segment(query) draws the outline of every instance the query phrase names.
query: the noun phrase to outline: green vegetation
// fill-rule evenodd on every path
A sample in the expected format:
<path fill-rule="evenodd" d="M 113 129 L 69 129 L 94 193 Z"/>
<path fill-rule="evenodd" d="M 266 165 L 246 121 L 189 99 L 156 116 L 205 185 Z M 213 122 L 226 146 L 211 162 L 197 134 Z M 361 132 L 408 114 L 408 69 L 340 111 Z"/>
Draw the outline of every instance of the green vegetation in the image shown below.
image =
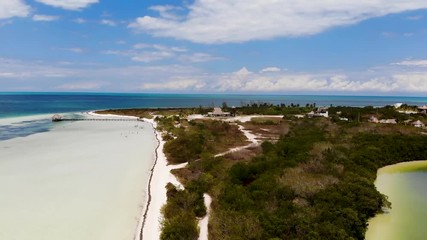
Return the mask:
<path fill-rule="evenodd" d="M 401 122 L 407 119 L 425 119 L 424 115 L 408 115 L 399 113 L 392 107 L 377 108 L 333 107 L 329 108 L 331 119 L 320 118 L 287 120 L 289 115 L 304 113 L 312 110 L 316 105 L 299 106 L 291 105 L 252 104 L 234 109 L 240 114 L 276 114 L 285 115 L 285 119 L 256 118 L 243 125 L 248 129 L 259 134 L 274 134 L 282 136 L 275 142 L 263 142 L 261 146 L 215 158 L 215 154 L 225 151 L 232 147 L 244 145 L 244 137 L 235 125 L 213 120 L 201 121 L 187 121 L 181 117 L 185 115 L 183 110 L 172 110 L 168 116 L 156 118 L 159 128 L 167 142 L 164 149 L 169 161 L 173 163 L 189 162 L 188 167 L 173 171 L 184 185 L 186 190 L 180 190 L 168 184 L 168 201 L 163 210 L 164 217 L 161 239 L 197 239 L 198 233 L 196 220 L 207 213 L 203 203 L 203 193 L 208 193 L 213 199 L 209 227 L 209 239 L 307 239 L 311 240 L 330 239 L 364 239 L 368 220 L 390 206 L 387 197 L 378 192 L 373 184 L 378 168 L 400 162 L 427 159 L 427 136 L 419 133 L 423 131 L 403 124 L 372 124 L 367 122 L 370 116 L 387 119 L 394 118 Z M 343 117 L 348 118 L 349 122 L 338 120 Z M 203 112 L 204 107 L 192 111 Z M 232 110 L 224 104 L 225 111 Z"/>
<path fill-rule="evenodd" d="M 168 140 L 165 146 L 164 150 L 169 162 L 174 163 L 193 162 L 199 159 L 203 160 L 209 158 L 215 154 L 228 150 L 230 148 L 245 144 L 245 138 L 237 127 L 224 122 L 211 120 L 203 121 L 192 121 L 188 122 L 184 119 L 180 119 L 177 115 L 168 117 L 160 117 L 156 118 L 159 130 L 168 132 Z M 171 183 L 167 187 L 167 192 L 168 198 L 167 203 L 163 209 L 164 218 L 161 238 L 162 240 L 191 239 L 198 239 L 198 232 L 196 219 L 205 216 L 206 210 L 203 199 L 203 193 L 207 192 L 211 187 L 213 183 L 213 177 L 209 174 L 200 174 L 196 178 L 186 182 L 184 190 L 176 189 Z"/>
<path fill-rule="evenodd" d="M 248 161 L 237 161 L 228 156 L 218 158 L 208 157 L 196 162 L 190 163 L 189 167 L 178 175 L 185 178 L 183 182 L 188 186 L 191 181 L 199 181 L 209 175 L 209 184 L 201 184 L 203 189 L 213 197 L 213 210 L 210 219 L 210 239 L 364 239 L 368 219 L 381 212 L 384 207 L 391 207 L 386 197 L 379 193 L 373 184 L 378 168 L 399 162 L 421 159 L 427 159 L 427 137 L 422 135 L 406 134 L 398 132 L 400 126 L 394 126 L 395 131 L 364 132 L 365 126 L 339 125 L 325 119 L 308 119 L 293 122 L 289 132 L 276 143 L 263 142 L 262 153 Z"/>
<path fill-rule="evenodd" d="M 282 120 L 281 118 L 273 117 L 255 117 L 251 119 L 251 123 L 255 124 L 256 125 L 276 125 L 281 124 Z"/>
<path fill-rule="evenodd" d="M 329 107 L 329 113 L 336 122 L 338 117 L 344 117 L 349 119 L 350 121 L 367 122 L 370 117 L 374 116 L 380 119 L 396 119 L 398 123 L 402 123 L 406 120 L 411 119 L 413 120 L 418 119 L 423 120 L 427 120 L 426 115 L 422 114 L 411 114 L 411 115 L 398 112 L 394 106 L 388 106 L 377 108 L 371 106 L 361 107 L 345 107 L 340 106 L 336 107 Z M 398 110 L 404 111 L 406 110 L 415 111 L 418 109 L 414 106 L 402 105 Z"/>
<path fill-rule="evenodd" d="M 301 106 L 298 104 L 294 104 L 292 103 L 288 105 L 284 104 L 280 104 L 274 105 L 270 103 L 260 102 L 259 103 L 241 104 L 241 106 L 236 108 L 237 113 L 240 114 L 250 115 L 252 114 L 275 115 L 284 115 L 303 114 L 311 111 L 315 109 L 316 105 L 315 103 L 311 104 L 306 104 L 305 106 Z M 223 110 L 232 112 L 234 110 L 226 105 L 227 104 L 223 104 Z"/>
<path fill-rule="evenodd" d="M 197 228 L 196 217 L 203 217 L 206 213 L 206 209 L 203 200 L 203 191 L 193 191 L 193 189 L 179 190 L 169 183 L 167 189 L 168 202 L 163 209 L 163 215 L 165 219 L 162 224 L 162 231 L 161 238 L 162 240 L 173 239 L 180 239 L 184 240 L 191 239 L 198 240 L 198 230 Z"/>
<path fill-rule="evenodd" d="M 204 155 L 210 155 L 226 151 L 230 148 L 243 145 L 245 144 L 245 138 L 238 128 L 238 127 L 224 122 L 211 120 L 203 121 L 193 121 L 187 122 L 186 120 L 180 121 L 178 117 L 164 117 L 158 119 L 160 129 L 167 129 L 168 133 L 172 133 L 174 136 L 169 137 L 164 149 L 169 162 L 174 163 L 181 163 L 195 160 L 200 158 Z"/>

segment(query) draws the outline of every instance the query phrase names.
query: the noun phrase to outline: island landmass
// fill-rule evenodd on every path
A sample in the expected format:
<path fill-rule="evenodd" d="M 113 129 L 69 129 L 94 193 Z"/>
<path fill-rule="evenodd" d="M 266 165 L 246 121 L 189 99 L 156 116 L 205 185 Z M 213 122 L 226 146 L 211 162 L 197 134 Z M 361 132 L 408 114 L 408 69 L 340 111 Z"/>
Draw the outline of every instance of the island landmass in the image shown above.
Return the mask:
<path fill-rule="evenodd" d="M 235 108 L 223 103 L 221 110 L 225 115 L 213 116 L 211 107 L 158 109 L 128 109 L 97 111 L 97 113 L 136 116 L 154 122 L 158 135 L 164 143 L 163 151 L 170 166 L 180 163 L 180 167 L 171 171 L 181 184 L 168 183 L 165 187 L 167 200 L 161 211 L 159 239 L 338 239 L 364 239 L 369 219 L 391 207 L 386 196 L 377 191 L 374 182 L 379 168 L 397 163 L 427 159 L 427 131 L 424 125 L 427 118 L 419 107 L 405 105 L 378 107 L 316 107 L 315 103 L 302 106 L 291 104 L 274 105 L 267 103 L 254 103 Z"/>

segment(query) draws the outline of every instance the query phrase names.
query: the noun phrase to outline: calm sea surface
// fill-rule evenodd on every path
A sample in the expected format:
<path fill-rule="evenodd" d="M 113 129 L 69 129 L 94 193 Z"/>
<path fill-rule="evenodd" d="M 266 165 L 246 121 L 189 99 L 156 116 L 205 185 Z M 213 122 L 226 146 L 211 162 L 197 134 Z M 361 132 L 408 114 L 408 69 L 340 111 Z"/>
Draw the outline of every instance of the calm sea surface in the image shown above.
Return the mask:
<path fill-rule="evenodd" d="M 28 116 L 30 118 L 13 122 L 13 124 L 3 124 L 0 120 L 0 141 L 18 137 L 24 137 L 34 133 L 47 132 L 53 126 L 49 115 L 43 118 L 33 119 L 30 116 L 43 114 L 66 113 L 71 114 L 84 111 L 106 109 L 135 108 L 154 108 L 177 107 L 196 107 L 201 106 L 206 107 L 221 106 L 224 101 L 230 106 L 240 106 L 253 103 L 261 103 L 266 102 L 274 104 L 298 104 L 302 105 L 315 103 L 319 106 L 380 106 L 391 105 L 399 102 L 411 105 L 423 105 L 427 104 L 427 97 L 405 97 L 395 96 L 391 97 L 383 96 L 327 96 L 305 95 L 243 95 L 221 94 L 139 94 L 117 93 L 0 93 L 0 119 L 4 119 Z"/>
<path fill-rule="evenodd" d="M 406 103 L 412 105 L 422 105 L 427 104 L 427 97 L 408 97 L 366 96 L 325 96 L 303 95 L 241 95 L 219 94 L 139 94 L 105 93 L 0 93 L 0 118 L 32 115 L 36 114 L 74 112 L 103 109 L 120 108 L 146 108 L 169 107 L 187 107 L 210 106 L 219 106 L 224 102 L 231 106 L 239 106 L 252 103 L 265 102 L 276 104 L 298 104 L 302 105 L 315 103 L 319 106 L 328 106 L 332 105 L 337 106 L 381 106 L 390 105 L 399 102 Z"/>

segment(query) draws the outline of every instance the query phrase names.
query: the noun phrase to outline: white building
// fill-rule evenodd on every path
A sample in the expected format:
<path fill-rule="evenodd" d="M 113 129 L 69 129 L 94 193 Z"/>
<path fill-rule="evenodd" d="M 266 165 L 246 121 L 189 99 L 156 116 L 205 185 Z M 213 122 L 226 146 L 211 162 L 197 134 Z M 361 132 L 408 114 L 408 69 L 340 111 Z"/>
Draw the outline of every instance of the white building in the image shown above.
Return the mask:
<path fill-rule="evenodd" d="M 208 116 L 211 117 L 227 117 L 231 116 L 231 113 L 229 112 L 223 112 L 221 108 L 217 107 L 214 107 L 213 112 L 208 112 Z"/>
<path fill-rule="evenodd" d="M 425 124 L 419 120 L 416 121 L 411 124 L 415 127 L 420 128 L 424 128 L 425 126 Z"/>
<path fill-rule="evenodd" d="M 307 114 L 308 117 L 324 117 L 328 118 L 329 116 L 328 108 L 324 107 L 325 108 L 318 108 L 314 111 L 312 111 L 308 113 Z"/>
<path fill-rule="evenodd" d="M 371 116 L 368 121 L 372 123 L 379 123 L 378 117 L 377 119 L 375 116 Z"/>

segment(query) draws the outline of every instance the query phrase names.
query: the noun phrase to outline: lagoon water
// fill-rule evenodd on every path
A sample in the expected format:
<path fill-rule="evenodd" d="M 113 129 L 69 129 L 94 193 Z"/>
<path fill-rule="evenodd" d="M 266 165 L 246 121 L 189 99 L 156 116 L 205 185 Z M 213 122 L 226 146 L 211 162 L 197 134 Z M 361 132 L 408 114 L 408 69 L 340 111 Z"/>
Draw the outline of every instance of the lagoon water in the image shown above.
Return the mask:
<path fill-rule="evenodd" d="M 427 221 L 427 161 L 417 162 L 404 163 L 390 166 L 380 169 L 375 184 L 380 192 L 387 195 L 392 205 L 392 209 L 387 213 L 378 215 L 369 221 L 369 227 L 366 236 L 366 240 L 422 240 L 426 239 L 427 233 L 427 229 L 425 225 Z"/>

